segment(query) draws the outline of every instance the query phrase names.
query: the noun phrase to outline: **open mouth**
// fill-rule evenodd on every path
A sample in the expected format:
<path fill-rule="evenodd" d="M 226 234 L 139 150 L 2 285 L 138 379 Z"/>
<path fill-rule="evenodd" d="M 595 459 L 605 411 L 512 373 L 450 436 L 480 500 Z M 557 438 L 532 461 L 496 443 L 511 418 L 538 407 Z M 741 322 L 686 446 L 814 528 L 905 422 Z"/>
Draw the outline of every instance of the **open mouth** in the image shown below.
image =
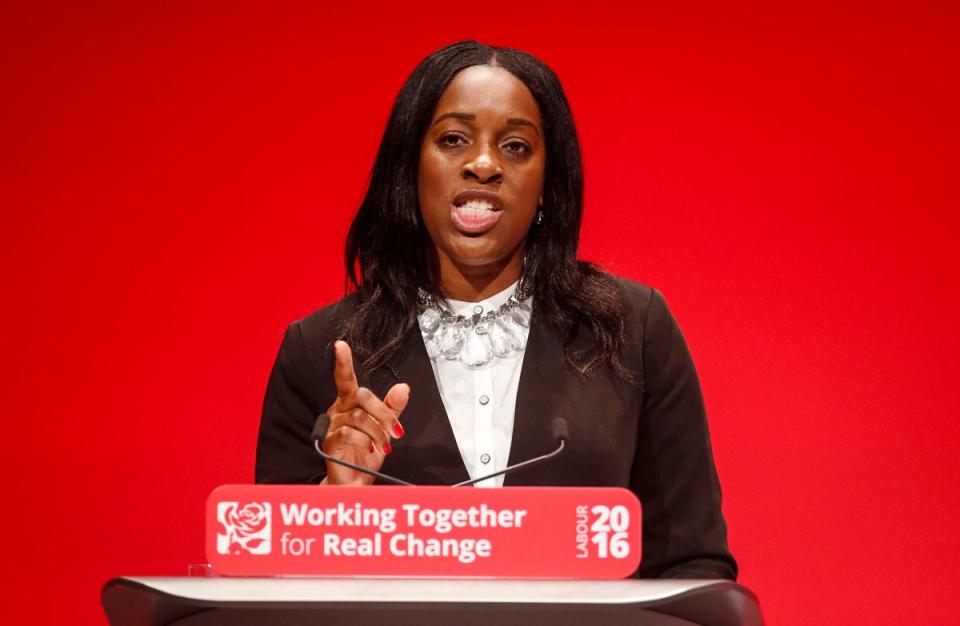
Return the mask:
<path fill-rule="evenodd" d="M 456 229 L 463 234 L 472 235 L 480 235 L 490 230 L 499 220 L 503 214 L 499 201 L 494 194 L 465 192 L 457 195 L 451 205 L 451 219 Z"/>

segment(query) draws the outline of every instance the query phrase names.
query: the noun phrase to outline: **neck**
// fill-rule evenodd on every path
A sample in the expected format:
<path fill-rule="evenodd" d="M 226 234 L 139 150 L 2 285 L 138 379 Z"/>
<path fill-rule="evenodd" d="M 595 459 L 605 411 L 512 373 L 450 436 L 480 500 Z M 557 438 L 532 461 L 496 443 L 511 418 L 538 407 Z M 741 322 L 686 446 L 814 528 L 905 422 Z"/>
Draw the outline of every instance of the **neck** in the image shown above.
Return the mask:
<path fill-rule="evenodd" d="M 444 296 L 451 299 L 468 302 L 475 302 L 483 300 L 502 291 L 521 278 L 523 266 L 523 249 L 518 249 L 512 256 L 494 264 L 476 265 L 462 265 L 441 254 L 439 259 L 441 278 L 441 289 Z"/>

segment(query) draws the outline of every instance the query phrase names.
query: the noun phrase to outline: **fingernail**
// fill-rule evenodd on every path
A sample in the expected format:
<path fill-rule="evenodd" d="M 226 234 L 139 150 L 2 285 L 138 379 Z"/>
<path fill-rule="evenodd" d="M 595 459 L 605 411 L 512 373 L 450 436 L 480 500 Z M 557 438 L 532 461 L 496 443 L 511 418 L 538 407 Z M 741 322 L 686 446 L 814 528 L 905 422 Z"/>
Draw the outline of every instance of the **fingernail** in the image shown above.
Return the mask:
<path fill-rule="evenodd" d="M 391 453 L 391 447 L 389 441 L 386 441 L 384 445 L 384 453 L 388 455 Z"/>
<path fill-rule="evenodd" d="M 399 422 L 395 422 L 393 426 L 393 431 L 397 438 L 400 438 L 404 436 L 405 432 L 403 428 Z"/>
<path fill-rule="evenodd" d="M 375 447 L 375 445 L 371 442 L 369 449 L 370 454 L 371 453 L 375 453 L 376 452 Z"/>

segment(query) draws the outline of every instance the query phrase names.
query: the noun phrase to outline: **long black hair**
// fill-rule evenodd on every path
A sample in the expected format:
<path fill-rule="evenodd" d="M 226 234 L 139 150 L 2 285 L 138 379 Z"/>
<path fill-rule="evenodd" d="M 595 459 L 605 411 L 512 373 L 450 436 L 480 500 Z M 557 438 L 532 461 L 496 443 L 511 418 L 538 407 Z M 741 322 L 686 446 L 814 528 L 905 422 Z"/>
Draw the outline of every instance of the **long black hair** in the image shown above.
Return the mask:
<path fill-rule="evenodd" d="M 436 51 L 422 61 L 405 82 L 396 99 L 379 148 L 367 192 L 348 233 L 344 252 L 349 282 L 359 291 L 360 308 L 346 323 L 341 334 L 357 354 L 362 368 L 369 370 L 384 365 L 416 323 L 418 287 L 440 296 L 440 279 L 435 250 L 421 218 L 417 190 L 420 149 L 440 97 L 454 76 L 463 69 L 481 64 L 505 68 L 526 85 L 540 108 L 546 149 L 543 195 L 544 221 L 529 231 L 523 274 L 533 298 L 534 313 L 566 335 L 565 353 L 568 363 L 583 376 L 606 362 L 622 379 L 632 378 L 622 361 L 624 302 L 614 278 L 593 265 L 576 259 L 583 208 L 583 172 L 578 140 L 570 108 L 557 76 L 547 65 L 526 52 L 463 40 Z M 575 350 L 572 341 L 581 325 L 592 332 L 593 347 Z"/>

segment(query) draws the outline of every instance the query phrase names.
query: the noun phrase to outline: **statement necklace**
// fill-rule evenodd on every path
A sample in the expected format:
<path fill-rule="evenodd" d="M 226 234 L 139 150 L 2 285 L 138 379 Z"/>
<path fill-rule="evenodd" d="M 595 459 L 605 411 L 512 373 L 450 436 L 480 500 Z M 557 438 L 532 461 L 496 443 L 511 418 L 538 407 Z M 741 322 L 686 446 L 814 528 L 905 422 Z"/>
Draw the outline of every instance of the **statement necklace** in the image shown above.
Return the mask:
<path fill-rule="evenodd" d="M 495 357 L 504 358 L 524 349 L 528 338 L 531 309 L 528 293 L 521 279 L 515 291 L 503 305 L 482 315 L 482 307 L 477 305 L 471 318 L 455 314 L 439 304 L 431 294 L 422 289 L 418 289 L 418 301 L 420 308 L 418 319 L 429 358 L 436 359 L 458 360 L 469 368 L 482 368 Z"/>

